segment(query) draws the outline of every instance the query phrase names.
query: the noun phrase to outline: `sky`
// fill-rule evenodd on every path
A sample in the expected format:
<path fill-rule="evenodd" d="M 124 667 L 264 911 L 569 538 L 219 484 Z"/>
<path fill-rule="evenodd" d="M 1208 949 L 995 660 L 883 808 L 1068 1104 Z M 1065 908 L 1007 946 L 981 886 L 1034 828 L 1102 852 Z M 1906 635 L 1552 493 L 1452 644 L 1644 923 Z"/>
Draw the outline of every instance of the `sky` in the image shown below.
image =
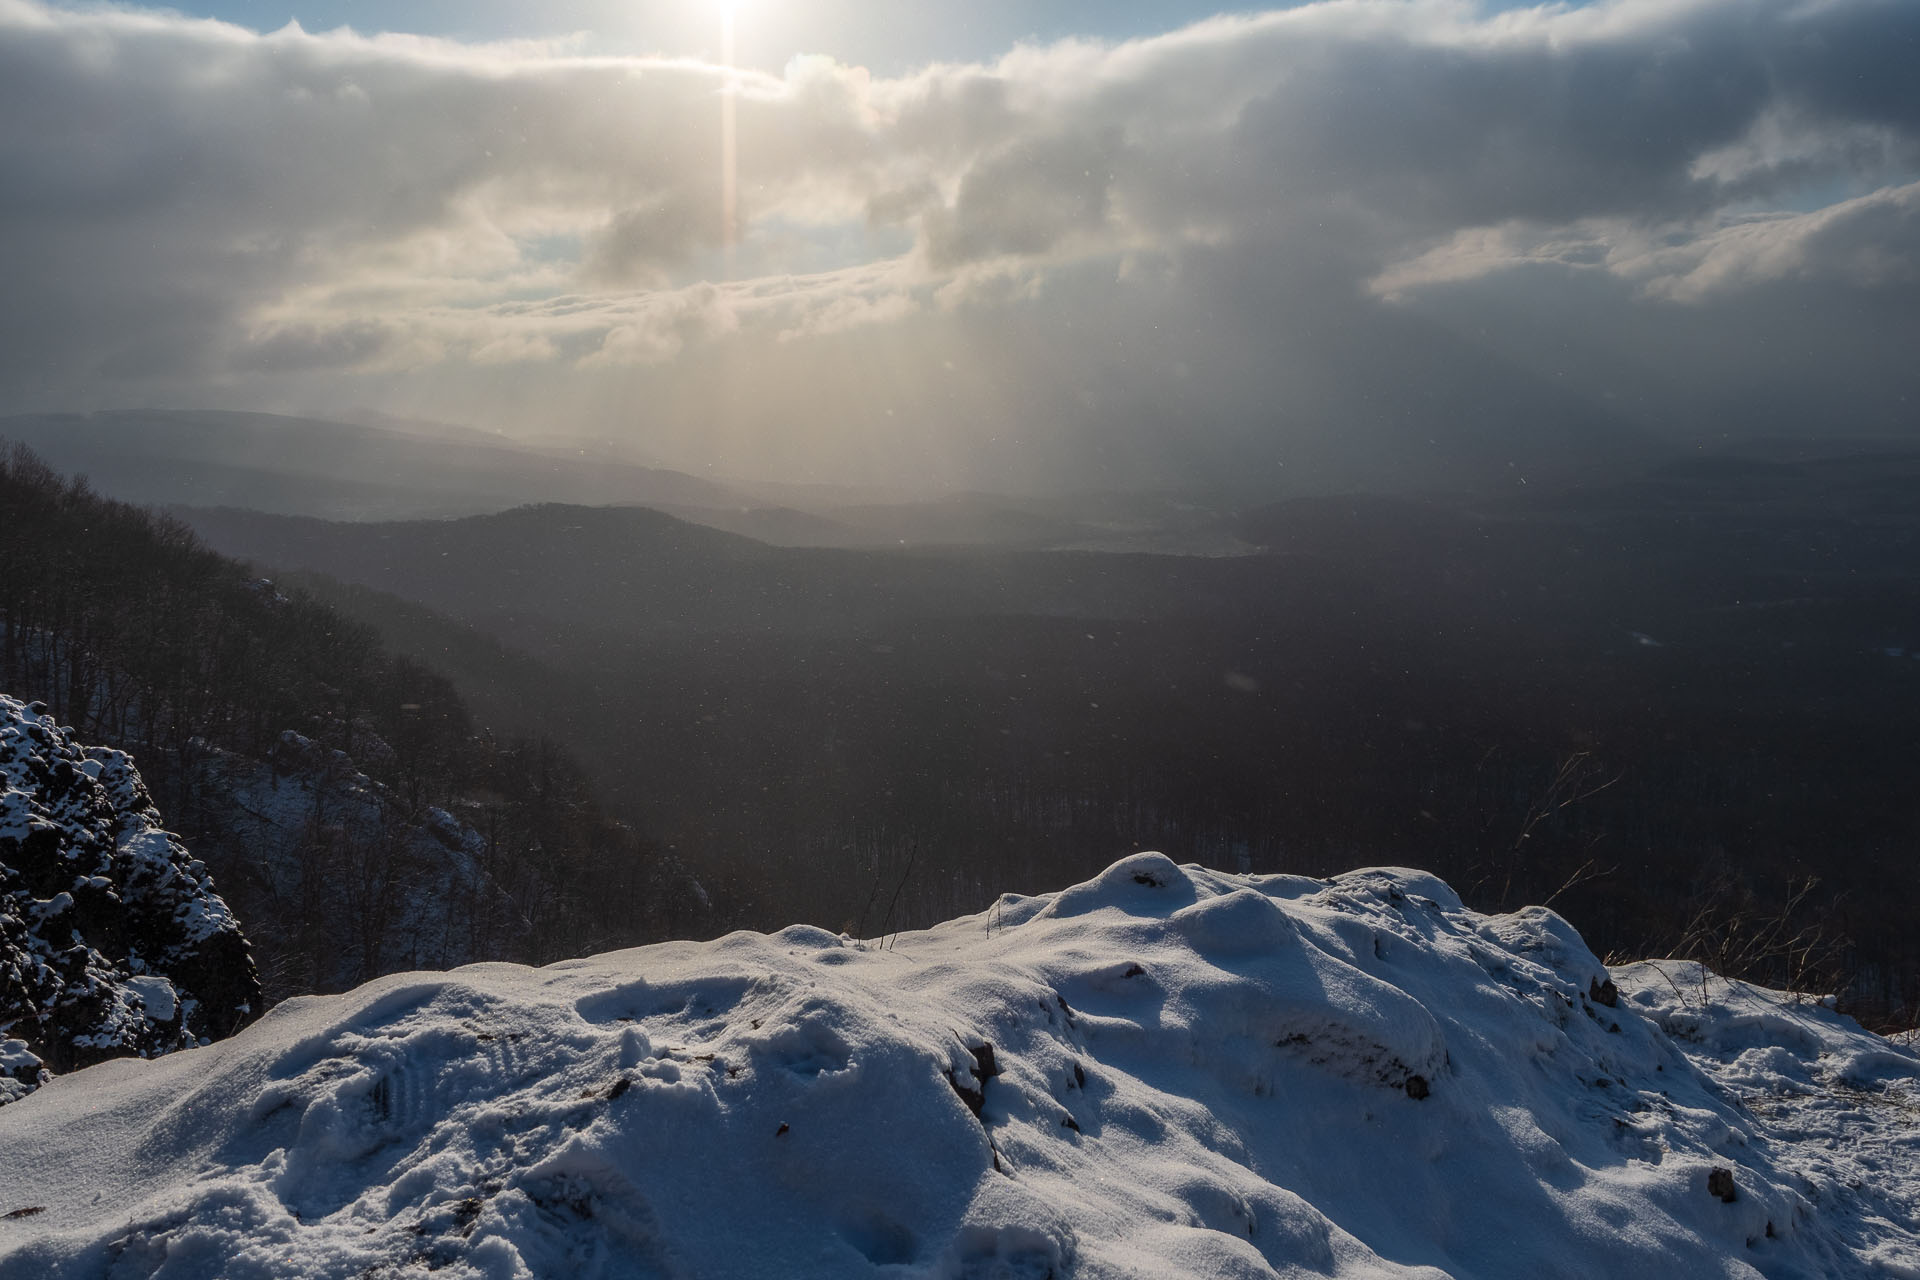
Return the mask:
<path fill-rule="evenodd" d="M 473 425 L 544 443 L 590 439 L 662 464 L 735 476 L 1023 489 L 1224 485 L 1274 492 L 1579 474 L 1659 451 L 1758 435 L 1911 436 L 1920 397 L 1920 6 L 1909 0 L 1603 0 L 1583 6 L 1486 7 L 1459 0 L 1347 0 L 1210 17 L 1205 6 L 1133 3 L 923 5 L 852 0 L 746 0 L 733 6 L 730 62 L 719 3 L 228 1 L 193 12 L 0 0 L 0 412 L 155 407 L 385 413 Z"/>
<path fill-rule="evenodd" d="M 736 63 L 776 73 L 795 55 L 823 53 L 887 76 L 909 73 L 933 61 L 991 61 L 1018 43 L 1044 43 L 1074 37 L 1115 41 L 1152 36 L 1217 15 L 1221 8 L 1204 0 L 972 0 L 965 4 L 899 0 L 586 0 L 550 0 L 536 5 L 520 0 L 222 0 L 176 7 L 181 12 L 268 32 L 293 21 L 310 32 L 349 27 L 363 34 L 402 32 L 472 42 L 535 39 L 571 40 L 579 51 L 624 56 L 668 55 L 719 58 L 721 15 L 735 15 Z"/>

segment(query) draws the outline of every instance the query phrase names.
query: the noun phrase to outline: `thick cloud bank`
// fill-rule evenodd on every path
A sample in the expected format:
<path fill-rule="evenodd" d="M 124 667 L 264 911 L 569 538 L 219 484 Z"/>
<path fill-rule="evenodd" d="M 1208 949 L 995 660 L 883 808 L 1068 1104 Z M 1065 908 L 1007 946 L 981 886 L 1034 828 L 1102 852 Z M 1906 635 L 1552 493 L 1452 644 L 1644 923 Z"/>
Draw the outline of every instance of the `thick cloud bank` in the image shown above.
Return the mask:
<path fill-rule="evenodd" d="M 780 78 L 667 60 L 589 58 L 550 46 L 486 46 L 286 29 L 263 36 L 205 20 L 0 0 L 0 408 L 186 401 L 322 408 L 370 402 L 524 430 L 591 429 L 675 460 L 846 474 L 855 464 L 969 482 L 1032 475 L 1333 475 L 1360 465 L 1410 478 L 1609 455 L 1649 438 L 1760 430 L 1896 431 L 1913 419 L 1907 340 L 1920 316 L 1920 9 L 1904 0 L 1636 0 L 1485 15 L 1458 2 L 1347 0 L 1202 24 L 1147 41 L 1019 47 L 992 65 L 948 64 L 885 80 L 825 58 L 796 58 Z M 739 244 L 722 243 L 728 192 L 736 192 Z M 738 123 L 734 147 L 722 141 L 723 99 Z"/>

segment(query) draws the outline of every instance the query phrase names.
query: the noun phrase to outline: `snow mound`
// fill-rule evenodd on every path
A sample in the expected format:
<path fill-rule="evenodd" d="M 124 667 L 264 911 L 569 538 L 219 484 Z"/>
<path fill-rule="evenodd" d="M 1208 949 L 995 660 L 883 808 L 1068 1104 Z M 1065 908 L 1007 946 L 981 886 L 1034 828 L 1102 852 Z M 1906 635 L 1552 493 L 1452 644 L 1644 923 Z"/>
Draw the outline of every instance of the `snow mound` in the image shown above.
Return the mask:
<path fill-rule="evenodd" d="M 1913 1274 L 1920 1261 L 1914 1112 L 1920 1061 L 1812 1003 L 1642 965 L 1610 973 L 1551 911 L 1481 917 L 1429 874 L 1388 868 L 1320 880 L 1224 875 L 1141 853 L 1060 894 L 1003 898 L 988 911 L 881 945 L 805 927 L 650 947 L 536 969 L 497 964 L 384 978 L 347 995 L 291 1000 L 230 1041 L 154 1061 L 115 1061 L 60 1079 L 0 1115 L 0 1277 L 661 1277 L 1852 1276 Z M 1865 1134 L 1854 1157 L 1820 1147 L 1822 1134 Z"/>
<path fill-rule="evenodd" d="M 48 1075 L 122 1055 L 158 1055 L 230 1033 L 258 1008 L 259 983 L 240 927 L 200 863 L 165 829 L 130 758 L 118 750 L 82 746 L 34 705 L 0 695 L 0 1104 L 23 1098 Z"/>

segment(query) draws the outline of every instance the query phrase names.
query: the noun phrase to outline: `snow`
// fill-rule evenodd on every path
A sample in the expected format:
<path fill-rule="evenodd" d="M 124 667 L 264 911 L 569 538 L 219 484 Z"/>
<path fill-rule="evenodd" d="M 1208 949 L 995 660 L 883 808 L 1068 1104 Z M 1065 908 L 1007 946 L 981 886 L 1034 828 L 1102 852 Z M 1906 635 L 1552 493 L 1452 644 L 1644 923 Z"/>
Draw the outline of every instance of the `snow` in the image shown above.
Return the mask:
<path fill-rule="evenodd" d="M 1870 1264 L 1863 1274 L 1920 1278 L 1920 1244 L 1915 1240 L 1915 1182 L 1920 1179 L 1920 1096 L 1912 1048 L 1862 1033 L 1825 1003 L 1787 996 L 1721 977 L 1695 964 L 1664 961 L 1639 963 L 1616 971 L 1624 998 L 1653 1018 L 1752 1119 L 1756 1144 L 1769 1152 L 1777 1168 L 1790 1175 L 1829 1228 Z"/>
<path fill-rule="evenodd" d="M 1379 868 L 1327 880 L 1222 874 L 1141 853 L 1060 894 L 1003 898 L 986 912 L 881 944 L 804 927 L 633 950 L 536 969 L 497 964 L 384 978 L 345 995 L 291 1000 L 228 1041 L 155 1059 L 114 1061 L 60 1077 L 0 1114 L 0 1277 L 534 1276 L 1347 1277 L 1883 1276 L 1920 1274 L 1920 1060 L 1819 1005 L 1670 964 L 1604 969 L 1565 921 L 1542 908 L 1485 918 L 1428 874 Z"/>
<path fill-rule="evenodd" d="M 175 1016 L 178 1005 L 177 993 L 169 979 L 155 975 L 140 975 L 128 978 L 124 985 L 139 996 L 148 1018 L 157 1022 L 171 1022 Z"/>
<path fill-rule="evenodd" d="M 23 1040 L 0 1037 L 0 1105 L 25 1097 L 46 1078 L 43 1062 Z"/>

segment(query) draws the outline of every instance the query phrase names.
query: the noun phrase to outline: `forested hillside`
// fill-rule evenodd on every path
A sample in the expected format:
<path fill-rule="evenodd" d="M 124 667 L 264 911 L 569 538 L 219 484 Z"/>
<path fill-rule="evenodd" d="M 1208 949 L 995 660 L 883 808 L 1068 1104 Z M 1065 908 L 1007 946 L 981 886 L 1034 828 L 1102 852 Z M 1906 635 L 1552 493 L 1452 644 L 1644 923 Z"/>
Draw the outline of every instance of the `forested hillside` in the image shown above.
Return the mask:
<path fill-rule="evenodd" d="M 167 821 L 211 869 L 255 946 L 270 997 L 344 987 L 396 969 L 498 958 L 541 960 L 635 942 L 691 925 L 699 890 L 631 829 L 605 815 L 579 762 L 544 738 L 497 739 L 477 725 L 447 679 L 384 649 L 376 633 L 298 591 L 283 591 L 204 547 L 186 526 L 144 509 L 99 498 L 83 480 L 66 480 L 21 447 L 0 456 L 0 690 L 46 704 L 46 717 L 133 756 Z"/>

